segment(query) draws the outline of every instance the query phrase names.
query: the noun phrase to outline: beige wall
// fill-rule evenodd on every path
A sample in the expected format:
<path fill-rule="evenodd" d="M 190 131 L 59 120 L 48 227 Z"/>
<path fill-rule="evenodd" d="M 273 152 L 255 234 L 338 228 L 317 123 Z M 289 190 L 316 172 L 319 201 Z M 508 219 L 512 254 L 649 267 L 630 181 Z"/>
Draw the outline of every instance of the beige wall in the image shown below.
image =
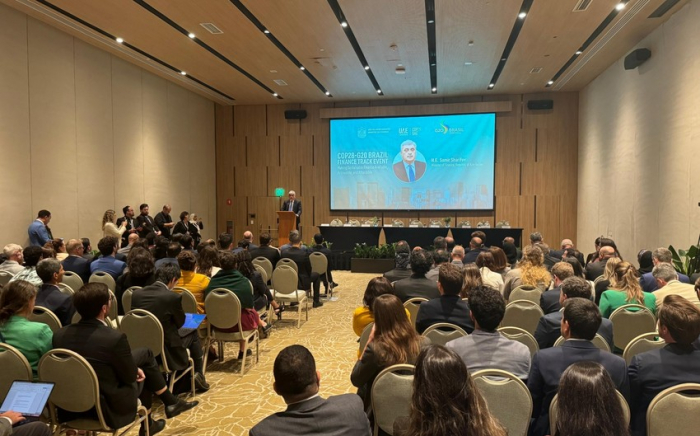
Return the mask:
<path fill-rule="evenodd" d="M 696 0 L 687 5 L 634 48 L 649 48 L 652 52 L 652 58 L 636 70 L 624 71 L 622 58 L 585 88 L 580 95 L 579 177 L 578 206 L 578 238 L 583 249 L 590 251 L 597 236 L 608 235 L 614 238 L 624 256 L 636 260 L 636 253 L 643 248 L 654 248 L 671 244 L 687 248 L 696 242 L 700 228 L 700 179 L 697 174 L 700 161 L 700 50 L 700 1 Z"/>
<path fill-rule="evenodd" d="M 49 209 L 53 216 L 50 226 L 56 238 L 91 237 L 94 248 L 101 235 L 101 220 L 105 209 L 114 208 L 120 215 L 122 206 L 129 204 L 138 212 L 138 204 L 148 202 L 154 216 L 166 202 L 172 205 L 174 219 L 183 209 L 200 214 L 205 222 L 205 236 L 214 236 L 216 213 L 215 139 L 215 110 L 212 102 L 0 3 L 0 173 L 4 181 L 0 201 L 0 247 L 10 242 L 28 243 L 27 228 L 39 209 Z"/>

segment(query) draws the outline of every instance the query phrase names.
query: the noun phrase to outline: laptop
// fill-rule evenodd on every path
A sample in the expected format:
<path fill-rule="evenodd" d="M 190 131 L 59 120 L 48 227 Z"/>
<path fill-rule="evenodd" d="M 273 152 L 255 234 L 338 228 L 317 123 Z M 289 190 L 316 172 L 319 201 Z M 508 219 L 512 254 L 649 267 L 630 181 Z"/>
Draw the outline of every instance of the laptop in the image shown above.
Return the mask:
<path fill-rule="evenodd" d="M 44 408 L 54 387 L 54 383 L 50 382 L 42 382 L 20 381 L 16 380 L 12 384 L 6 397 L 0 407 L 0 413 L 11 411 L 20 413 L 26 417 L 40 417 Z"/>

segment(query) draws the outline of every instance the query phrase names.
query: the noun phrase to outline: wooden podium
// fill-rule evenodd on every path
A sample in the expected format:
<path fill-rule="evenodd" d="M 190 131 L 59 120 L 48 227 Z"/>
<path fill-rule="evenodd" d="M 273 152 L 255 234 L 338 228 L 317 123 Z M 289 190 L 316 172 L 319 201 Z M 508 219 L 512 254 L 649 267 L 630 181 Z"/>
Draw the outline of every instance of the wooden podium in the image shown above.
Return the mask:
<path fill-rule="evenodd" d="M 278 238 L 278 242 L 280 247 L 285 244 L 289 243 L 289 233 L 293 230 L 297 230 L 296 223 L 296 213 L 289 211 L 277 211 L 279 223 Z"/>

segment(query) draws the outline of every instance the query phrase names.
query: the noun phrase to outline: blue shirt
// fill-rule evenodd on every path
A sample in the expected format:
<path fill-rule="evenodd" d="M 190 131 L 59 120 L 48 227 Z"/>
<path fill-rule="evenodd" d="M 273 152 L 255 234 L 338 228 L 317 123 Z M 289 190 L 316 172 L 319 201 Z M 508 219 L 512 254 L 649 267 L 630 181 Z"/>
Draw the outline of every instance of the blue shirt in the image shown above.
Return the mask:
<path fill-rule="evenodd" d="M 126 263 L 115 259 L 114 256 L 108 256 L 97 259 L 90 264 L 90 269 L 91 273 L 96 273 L 94 272 L 100 271 L 108 273 L 116 280 L 123 272 L 126 267 Z"/>
<path fill-rule="evenodd" d="M 28 233 L 31 245 L 43 247 L 50 239 L 48 232 L 44 223 L 41 220 L 37 219 L 31 223 L 28 229 Z"/>

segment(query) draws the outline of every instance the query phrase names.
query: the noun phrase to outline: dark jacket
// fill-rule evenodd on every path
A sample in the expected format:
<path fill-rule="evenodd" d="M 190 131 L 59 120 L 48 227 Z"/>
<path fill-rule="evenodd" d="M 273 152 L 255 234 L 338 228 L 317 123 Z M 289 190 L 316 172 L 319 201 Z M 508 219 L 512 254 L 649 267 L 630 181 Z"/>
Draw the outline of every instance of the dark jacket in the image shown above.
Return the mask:
<path fill-rule="evenodd" d="M 263 257 L 267 259 L 272 263 L 273 271 L 277 264 L 277 263 L 281 257 L 279 250 L 273 247 L 267 246 L 263 246 L 250 250 L 251 257 L 254 259 L 257 257 Z"/>
<path fill-rule="evenodd" d="M 557 311 L 541 317 L 534 335 L 538 343 L 540 349 L 552 347 L 556 341 L 561 335 L 561 329 L 562 311 Z M 609 345 L 611 350 L 614 350 L 613 333 L 613 326 L 611 320 L 602 317 L 602 321 L 597 333 L 601 335 Z"/>
<path fill-rule="evenodd" d="M 394 283 L 395 295 L 400 298 L 403 303 L 412 298 L 420 297 L 423 298 L 431 299 L 440 297 L 436 282 L 425 277 L 414 274 L 409 277 L 398 281 Z"/>
<path fill-rule="evenodd" d="M 559 311 L 561 307 L 559 300 L 561 291 L 560 290 L 560 286 L 556 287 L 556 288 L 546 291 L 541 294 L 540 301 L 540 306 L 545 314 L 547 314 Z"/>
<path fill-rule="evenodd" d="M 61 293 L 60 290 L 57 286 L 50 284 L 43 284 L 37 293 L 35 305 L 44 307 L 52 311 L 58 318 L 62 326 L 66 326 L 71 324 L 75 310 L 72 303 L 72 298 L 68 295 Z"/>
<path fill-rule="evenodd" d="M 304 249 L 295 247 L 291 247 L 283 252 L 281 256 L 283 258 L 288 258 L 292 260 L 297 264 L 298 270 L 298 289 L 308 290 L 311 289 L 311 265 L 309 257 L 309 252 Z"/>
<path fill-rule="evenodd" d="M 90 264 L 89 260 L 79 256 L 70 255 L 61 262 L 65 271 L 70 271 L 80 276 L 84 283 L 88 283 L 89 279 L 91 275 Z M 75 288 L 74 291 L 78 291 Z"/>
<path fill-rule="evenodd" d="M 470 334 L 474 331 L 474 326 L 469 315 L 470 310 L 468 304 L 458 296 L 444 295 L 426 302 L 421 303 L 416 318 L 416 330 L 421 334 L 429 327 L 434 324 L 441 323 L 449 323 L 454 324 L 460 327 Z"/>

